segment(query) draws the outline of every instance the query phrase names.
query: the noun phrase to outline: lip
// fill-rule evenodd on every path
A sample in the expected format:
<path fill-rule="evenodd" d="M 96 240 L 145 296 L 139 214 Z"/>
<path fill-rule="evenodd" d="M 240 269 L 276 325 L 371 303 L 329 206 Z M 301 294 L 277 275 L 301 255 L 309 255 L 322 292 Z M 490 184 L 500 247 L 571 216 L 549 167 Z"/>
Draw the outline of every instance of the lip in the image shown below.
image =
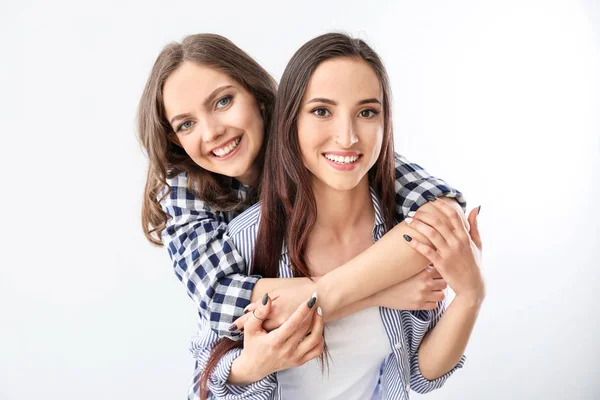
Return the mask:
<path fill-rule="evenodd" d="M 209 152 L 209 156 L 216 160 L 222 161 L 227 160 L 234 156 L 239 150 L 242 144 L 243 139 L 243 135 L 242 135 L 235 137 L 221 145 L 210 150 Z M 234 150 L 225 156 L 223 157 L 219 157 L 214 154 L 213 151 L 220 149 L 227 146 L 228 145 L 238 139 L 239 138 L 240 138 L 240 142 Z"/>
<path fill-rule="evenodd" d="M 358 152 L 348 152 L 334 151 L 332 152 L 324 152 L 322 155 L 325 160 L 330 166 L 339 171 L 345 171 L 343 172 L 352 171 L 357 168 L 360 163 L 362 158 L 362 154 Z M 325 154 L 328 154 L 340 156 L 359 156 L 359 159 L 355 162 L 351 164 L 339 164 L 332 161 L 325 157 Z"/>
<path fill-rule="evenodd" d="M 363 154 L 362 153 L 354 151 L 326 151 L 322 152 L 323 155 L 328 154 L 339 156 L 350 156 L 348 157 L 356 156 L 360 156 Z"/>

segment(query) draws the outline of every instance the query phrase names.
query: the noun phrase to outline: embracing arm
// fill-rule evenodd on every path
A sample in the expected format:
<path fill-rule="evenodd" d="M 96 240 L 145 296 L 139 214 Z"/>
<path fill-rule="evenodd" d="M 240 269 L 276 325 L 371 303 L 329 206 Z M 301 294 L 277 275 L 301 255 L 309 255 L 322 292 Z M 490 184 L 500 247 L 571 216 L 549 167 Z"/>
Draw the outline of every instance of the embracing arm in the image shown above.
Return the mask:
<path fill-rule="evenodd" d="M 233 335 L 228 329 L 235 318 L 243 314 L 243 310 L 250 302 L 252 290 L 259 276 L 247 276 L 245 263 L 232 242 L 225 234 L 227 227 L 227 222 L 222 213 L 215 212 L 203 201 L 193 195 L 187 188 L 188 180 L 185 172 L 168 179 L 171 191 L 161 202 L 161 207 L 170 217 L 164 230 L 161 235 L 162 242 L 167 249 L 176 275 L 186 288 L 188 294 L 198 308 L 198 312 L 211 324 L 211 328 L 220 336 L 224 336 L 239 340 L 239 335 Z"/>

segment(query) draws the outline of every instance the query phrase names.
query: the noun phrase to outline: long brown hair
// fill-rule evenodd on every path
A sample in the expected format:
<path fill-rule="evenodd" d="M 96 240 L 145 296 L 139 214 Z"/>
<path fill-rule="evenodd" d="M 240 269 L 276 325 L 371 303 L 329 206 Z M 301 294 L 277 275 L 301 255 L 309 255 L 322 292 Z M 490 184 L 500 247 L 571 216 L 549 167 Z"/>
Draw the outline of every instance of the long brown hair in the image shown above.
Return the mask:
<path fill-rule="evenodd" d="M 231 178 L 210 172 L 197 165 L 180 146 L 173 143 L 168 137 L 175 134 L 167 119 L 163 102 L 163 86 L 168 77 L 186 61 L 218 69 L 233 78 L 254 96 L 261 109 L 265 130 L 265 141 L 270 130 L 275 102 L 276 84 L 274 80 L 255 60 L 226 38 L 215 34 L 198 34 L 185 37 L 181 43 L 174 42 L 165 46 L 155 62 L 140 100 L 137 117 L 139 139 L 149 159 L 146 183 L 143 197 L 142 222 L 144 233 L 151 243 L 161 246 L 160 233 L 165 229 L 168 217 L 160 205 L 160 201 L 169 195 L 171 188 L 165 179 L 186 171 L 188 178 L 188 190 L 217 210 L 226 211 L 239 209 L 243 204 L 256 201 L 256 196 L 249 196 L 244 200 L 240 200 L 232 191 L 230 186 Z M 260 162 L 263 158 L 263 151 L 257 156 Z M 166 192 L 159 196 L 166 187 Z"/>
<path fill-rule="evenodd" d="M 324 61 L 340 57 L 362 59 L 371 66 L 379 79 L 383 95 L 384 131 L 380 156 L 369 172 L 369 180 L 380 200 L 386 229 L 391 229 L 395 223 L 394 216 L 394 153 L 391 110 L 391 95 L 387 73 L 379 56 L 363 41 L 338 33 L 329 33 L 315 38 L 305 44 L 293 55 L 282 76 L 276 102 L 273 126 L 274 132 L 270 135 L 267 145 L 260 197 L 261 203 L 261 218 L 254 251 L 253 272 L 265 278 L 277 277 L 282 246 L 285 241 L 295 277 L 310 277 L 310 272 L 305 259 L 306 243 L 316 220 L 317 210 L 309 173 L 302 161 L 297 130 L 297 120 L 302 100 L 311 76 L 317 67 Z M 207 395 L 207 381 L 218 360 L 228 351 L 243 344 L 223 338 L 215 346 L 201 378 L 200 387 L 203 400 Z"/>

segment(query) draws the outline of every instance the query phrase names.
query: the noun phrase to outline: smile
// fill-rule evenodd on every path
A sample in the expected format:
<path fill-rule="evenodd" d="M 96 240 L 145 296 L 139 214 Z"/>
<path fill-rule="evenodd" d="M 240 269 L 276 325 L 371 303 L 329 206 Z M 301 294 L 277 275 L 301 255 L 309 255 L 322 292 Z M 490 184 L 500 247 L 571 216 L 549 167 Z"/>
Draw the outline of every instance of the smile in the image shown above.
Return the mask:
<path fill-rule="evenodd" d="M 324 157 L 333 162 L 337 164 L 345 165 L 350 164 L 354 164 L 360 159 L 361 155 L 343 156 L 326 153 L 325 152 Z"/>
<path fill-rule="evenodd" d="M 242 137 L 241 136 L 220 147 L 212 150 L 212 154 L 217 157 L 224 157 L 228 155 L 237 148 L 239 144 L 241 141 Z"/>

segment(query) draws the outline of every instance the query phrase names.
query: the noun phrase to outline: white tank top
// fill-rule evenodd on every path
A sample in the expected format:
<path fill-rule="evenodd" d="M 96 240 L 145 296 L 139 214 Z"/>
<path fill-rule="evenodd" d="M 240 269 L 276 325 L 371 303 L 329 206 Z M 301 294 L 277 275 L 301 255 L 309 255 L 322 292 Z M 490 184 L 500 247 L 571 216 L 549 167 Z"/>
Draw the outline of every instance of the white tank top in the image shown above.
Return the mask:
<path fill-rule="evenodd" d="M 329 366 L 322 374 L 319 358 L 312 360 L 302 366 L 282 371 L 277 374 L 278 383 L 282 394 L 282 398 L 286 400 L 352 400 L 377 399 L 376 389 L 379 378 L 381 365 L 385 359 L 392 351 L 380 314 L 378 307 L 372 307 L 336 321 L 330 322 L 325 325 L 325 339 L 330 353 Z"/>

